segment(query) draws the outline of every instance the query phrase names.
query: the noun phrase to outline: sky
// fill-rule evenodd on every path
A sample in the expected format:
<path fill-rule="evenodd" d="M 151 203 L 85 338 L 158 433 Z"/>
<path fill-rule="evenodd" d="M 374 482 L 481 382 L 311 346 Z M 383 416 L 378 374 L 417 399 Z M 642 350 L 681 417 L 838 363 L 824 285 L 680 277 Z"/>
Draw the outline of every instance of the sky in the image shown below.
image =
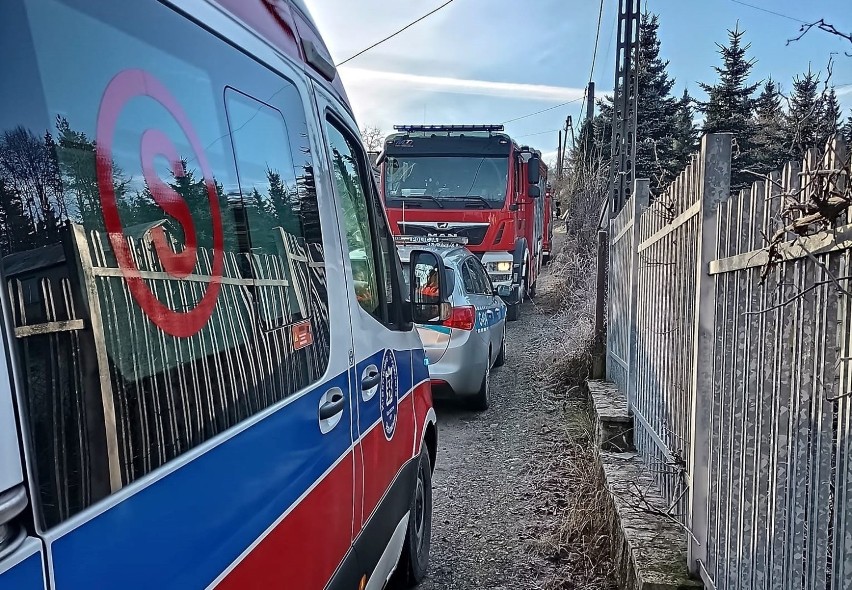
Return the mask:
<path fill-rule="evenodd" d="M 376 126 L 390 133 L 394 124 L 410 123 L 505 123 L 507 132 L 519 143 L 532 145 L 551 159 L 555 154 L 558 131 L 569 114 L 578 122 L 584 89 L 591 76 L 598 96 L 611 93 L 614 83 L 616 19 L 618 0 L 605 0 L 593 73 L 592 68 L 599 7 L 596 0 L 454 0 L 450 5 L 388 41 L 339 68 L 360 127 Z M 796 75 L 809 69 L 824 71 L 830 55 L 836 52 L 833 78 L 847 117 L 852 106 L 852 56 L 852 43 L 815 29 L 798 42 L 787 44 L 787 40 L 797 35 L 801 24 L 823 18 L 842 31 L 852 32 L 852 13 L 847 0 L 742 0 L 752 7 L 735 0 L 644 0 L 641 5 L 660 16 L 661 55 L 670 61 L 669 73 L 677 81 L 673 92 L 679 96 L 685 87 L 696 98 L 705 98 L 697 83 L 715 81 L 719 57 L 715 43 L 727 41 L 727 30 L 739 25 L 751 47 L 749 55 L 757 61 L 751 75 L 754 83 L 772 76 L 787 91 Z M 442 4 L 446 0 L 306 0 L 337 64 Z M 533 117 L 524 115 L 550 109 Z"/>

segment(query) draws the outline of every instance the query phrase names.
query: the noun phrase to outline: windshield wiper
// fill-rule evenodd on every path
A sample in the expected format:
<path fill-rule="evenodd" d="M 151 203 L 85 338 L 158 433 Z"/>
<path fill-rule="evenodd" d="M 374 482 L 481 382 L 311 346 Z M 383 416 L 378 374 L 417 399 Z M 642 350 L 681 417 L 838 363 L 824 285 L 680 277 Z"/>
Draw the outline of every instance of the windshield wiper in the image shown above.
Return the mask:
<path fill-rule="evenodd" d="M 444 208 L 444 206 L 438 199 L 431 195 L 407 195 L 403 196 L 391 197 L 396 198 L 403 200 L 412 199 L 417 199 L 421 200 L 426 199 L 433 201 L 439 208 Z"/>
<path fill-rule="evenodd" d="M 466 201 L 475 201 L 480 202 L 485 205 L 486 208 L 490 209 L 492 208 L 490 202 L 484 198 L 478 195 L 467 195 L 463 196 L 453 196 L 448 198 L 452 199 Z"/>

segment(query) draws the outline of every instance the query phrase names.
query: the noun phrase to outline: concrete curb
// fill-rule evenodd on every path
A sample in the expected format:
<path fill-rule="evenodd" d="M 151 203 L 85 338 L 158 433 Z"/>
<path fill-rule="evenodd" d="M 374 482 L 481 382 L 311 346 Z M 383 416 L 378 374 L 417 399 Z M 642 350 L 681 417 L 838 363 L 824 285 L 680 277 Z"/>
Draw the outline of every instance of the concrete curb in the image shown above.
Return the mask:
<path fill-rule="evenodd" d="M 614 560 L 618 582 L 624 590 L 694 590 L 705 587 L 701 582 L 690 579 L 687 569 L 687 534 L 680 525 L 653 511 L 665 512 L 667 507 L 640 457 L 633 449 L 632 420 L 627 411 L 627 403 L 613 383 L 591 380 L 587 383 L 595 417 L 599 461 L 609 493 L 608 513 L 614 542 Z"/>

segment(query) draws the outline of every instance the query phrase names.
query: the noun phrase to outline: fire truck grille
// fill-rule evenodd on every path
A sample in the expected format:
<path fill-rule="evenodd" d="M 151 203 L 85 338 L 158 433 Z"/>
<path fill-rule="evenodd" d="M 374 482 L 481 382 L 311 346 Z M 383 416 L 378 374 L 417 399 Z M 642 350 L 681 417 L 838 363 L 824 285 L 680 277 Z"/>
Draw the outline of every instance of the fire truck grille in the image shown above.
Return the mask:
<path fill-rule="evenodd" d="M 405 223 L 399 223 L 402 235 L 418 236 L 437 235 L 455 235 L 468 238 L 468 245 L 478 245 L 482 243 L 488 229 L 488 224 L 456 226 L 451 224 L 446 227 L 436 228 L 435 224 L 423 225 L 407 222 Z"/>

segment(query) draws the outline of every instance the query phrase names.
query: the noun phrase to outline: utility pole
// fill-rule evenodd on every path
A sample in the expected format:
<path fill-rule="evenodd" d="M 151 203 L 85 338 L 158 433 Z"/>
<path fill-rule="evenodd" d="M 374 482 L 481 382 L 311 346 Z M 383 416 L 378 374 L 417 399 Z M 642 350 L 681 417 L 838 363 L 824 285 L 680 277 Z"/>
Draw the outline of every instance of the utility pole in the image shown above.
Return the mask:
<path fill-rule="evenodd" d="M 556 173 L 557 180 L 561 180 L 562 178 L 563 157 L 562 148 L 562 130 L 560 130 L 558 137 L 557 160 L 557 175 Z"/>
<path fill-rule="evenodd" d="M 635 159 L 638 89 L 639 19 L 641 12 L 641 0 L 619 0 L 619 7 L 613 115 L 612 147 L 613 151 L 608 208 L 610 219 L 614 218 L 630 196 L 635 172 Z"/>
<path fill-rule="evenodd" d="M 588 83 L 587 94 L 586 117 L 588 122 L 591 123 L 594 117 L 595 91 L 595 83 L 591 81 Z"/>
<path fill-rule="evenodd" d="M 566 118 L 565 129 L 565 145 L 563 148 L 563 154 L 567 149 L 568 132 L 570 128 L 571 136 L 572 148 L 576 147 L 575 146 L 575 141 L 573 123 L 572 117 L 570 115 Z"/>
<path fill-rule="evenodd" d="M 612 157 L 610 169 L 609 195 L 607 205 L 608 216 L 602 216 L 598 234 L 597 281 L 597 294 L 595 310 L 595 325 L 596 329 L 593 355 L 592 376 L 596 378 L 605 378 L 607 357 L 605 319 L 607 315 L 606 294 L 609 280 L 608 273 L 618 272 L 608 266 L 609 240 L 615 236 L 608 236 L 609 222 L 614 219 L 629 198 L 635 174 L 635 158 L 638 92 L 639 21 L 641 0 L 618 0 L 619 5 L 616 62 L 612 129 Z"/>

